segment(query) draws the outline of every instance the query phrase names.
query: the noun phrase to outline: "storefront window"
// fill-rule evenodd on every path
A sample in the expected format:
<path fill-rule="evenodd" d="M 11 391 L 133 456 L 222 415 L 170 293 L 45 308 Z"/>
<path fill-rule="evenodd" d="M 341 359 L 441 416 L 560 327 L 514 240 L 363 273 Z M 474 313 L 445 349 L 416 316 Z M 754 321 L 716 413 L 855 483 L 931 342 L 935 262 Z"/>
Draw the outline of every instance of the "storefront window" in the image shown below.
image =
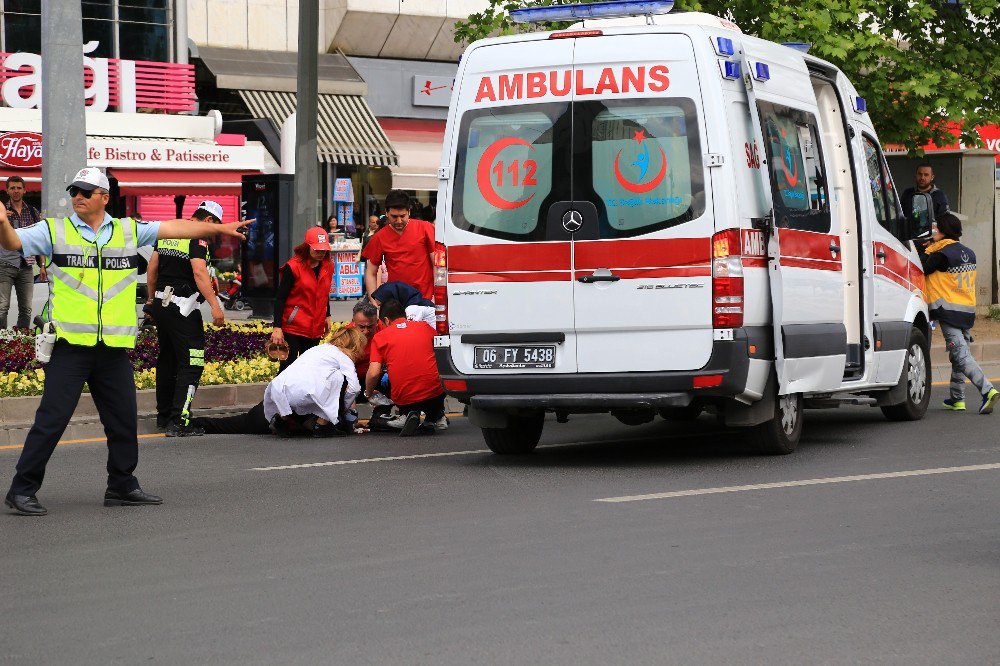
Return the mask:
<path fill-rule="evenodd" d="M 171 61 L 172 25 L 169 0 L 82 0 L 81 9 L 83 20 L 83 42 L 97 41 L 100 45 L 89 56 L 163 62 Z M 41 15 L 40 0 L 3 0 L 3 26 L 1 51 L 41 53 Z"/>

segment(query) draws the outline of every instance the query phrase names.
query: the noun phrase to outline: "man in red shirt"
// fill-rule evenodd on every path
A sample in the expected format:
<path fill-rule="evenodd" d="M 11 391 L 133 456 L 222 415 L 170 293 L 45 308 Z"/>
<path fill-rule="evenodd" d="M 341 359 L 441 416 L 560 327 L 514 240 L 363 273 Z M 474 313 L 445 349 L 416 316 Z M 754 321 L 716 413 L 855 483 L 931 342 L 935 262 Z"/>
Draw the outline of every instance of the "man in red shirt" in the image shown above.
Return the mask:
<path fill-rule="evenodd" d="M 365 272 L 365 284 L 367 293 L 371 293 L 378 287 L 377 280 L 379 266 L 385 261 L 390 280 L 404 282 L 416 288 L 424 298 L 433 299 L 433 272 L 431 255 L 434 250 L 435 233 L 433 224 L 422 220 L 411 219 L 409 214 L 410 196 L 401 190 L 391 190 L 385 200 L 388 224 L 372 236 L 361 253 L 361 258 L 367 261 Z"/>
<path fill-rule="evenodd" d="M 433 434 L 436 429 L 444 429 L 447 425 L 444 409 L 444 392 L 434 356 L 433 347 L 434 330 L 426 322 L 406 320 L 404 307 L 399 301 L 389 300 L 381 305 L 380 317 L 385 328 L 374 336 L 369 367 L 366 377 L 365 396 L 370 399 L 380 381 L 383 365 L 388 368 L 392 397 L 405 419 L 399 436 L 408 436 L 416 434 Z M 422 424 L 420 420 L 421 411 L 426 415 Z"/>

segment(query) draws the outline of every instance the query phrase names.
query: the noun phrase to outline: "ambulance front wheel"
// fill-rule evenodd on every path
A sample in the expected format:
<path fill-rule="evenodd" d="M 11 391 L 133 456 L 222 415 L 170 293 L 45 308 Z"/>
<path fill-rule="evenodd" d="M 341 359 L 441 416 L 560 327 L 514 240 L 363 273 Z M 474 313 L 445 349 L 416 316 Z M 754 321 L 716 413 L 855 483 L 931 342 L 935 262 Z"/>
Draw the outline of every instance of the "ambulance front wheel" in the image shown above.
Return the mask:
<path fill-rule="evenodd" d="M 748 439 L 756 452 L 767 455 L 784 455 L 792 453 L 797 447 L 803 429 L 803 400 L 800 393 L 775 397 L 774 415 L 771 419 L 751 428 Z"/>
<path fill-rule="evenodd" d="M 931 367 L 929 361 L 929 346 L 923 333 L 918 328 L 912 328 L 898 387 L 905 385 L 905 400 L 897 404 L 881 406 L 881 409 L 886 418 L 892 421 L 913 421 L 922 419 L 928 409 L 931 385 Z"/>
<path fill-rule="evenodd" d="M 485 442 L 492 452 L 501 455 L 522 455 L 530 453 L 535 449 L 540 439 L 544 424 L 544 412 L 540 411 L 526 416 L 509 416 L 507 427 L 499 428 L 481 428 Z"/>

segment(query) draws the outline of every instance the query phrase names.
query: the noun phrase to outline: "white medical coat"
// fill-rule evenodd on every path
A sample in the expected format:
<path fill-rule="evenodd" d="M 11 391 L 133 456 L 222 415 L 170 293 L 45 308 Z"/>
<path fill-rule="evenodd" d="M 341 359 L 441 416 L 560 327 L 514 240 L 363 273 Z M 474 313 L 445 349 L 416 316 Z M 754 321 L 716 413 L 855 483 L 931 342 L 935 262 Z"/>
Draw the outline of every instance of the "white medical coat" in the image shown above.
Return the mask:
<path fill-rule="evenodd" d="M 332 423 L 337 423 L 341 407 L 340 396 L 343 383 L 348 382 L 343 401 L 344 409 L 351 407 L 361 389 L 354 363 L 344 352 L 334 345 L 324 343 L 305 351 L 283 372 L 272 380 L 266 388 L 264 399 L 265 416 L 269 421 L 276 414 L 287 416 L 293 413 L 303 416 L 311 414 L 323 418 Z"/>

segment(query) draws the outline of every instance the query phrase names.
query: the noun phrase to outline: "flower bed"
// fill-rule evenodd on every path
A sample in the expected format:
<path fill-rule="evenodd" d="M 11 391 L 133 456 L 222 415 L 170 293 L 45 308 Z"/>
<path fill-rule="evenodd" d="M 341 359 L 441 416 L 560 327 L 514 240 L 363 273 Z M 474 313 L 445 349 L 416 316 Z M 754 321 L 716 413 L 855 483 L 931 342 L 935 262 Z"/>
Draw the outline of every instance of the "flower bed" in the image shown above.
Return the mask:
<path fill-rule="evenodd" d="M 260 320 L 244 322 L 229 322 L 220 328 L 206 323 L 206 364 L 200 385 L 237 384 L 269 381 L 277 372 L 278 364 L 269 360 L 262 352 L 271 332 L 271 325 Z M 0 330 L 0 397 L 41 395 L 44 384 L 44 366 L 34 359 L 34 336 L 8 330 Z M 155 365 L 158 348 L 155 330 L 146 329 L 139 334 L 136 347 L 129 352 L 134 366 L 137 389 L 146 389 L 155 387 Z M 335 324 L 334 329 L 338 328 L 343 324 Z"/>

